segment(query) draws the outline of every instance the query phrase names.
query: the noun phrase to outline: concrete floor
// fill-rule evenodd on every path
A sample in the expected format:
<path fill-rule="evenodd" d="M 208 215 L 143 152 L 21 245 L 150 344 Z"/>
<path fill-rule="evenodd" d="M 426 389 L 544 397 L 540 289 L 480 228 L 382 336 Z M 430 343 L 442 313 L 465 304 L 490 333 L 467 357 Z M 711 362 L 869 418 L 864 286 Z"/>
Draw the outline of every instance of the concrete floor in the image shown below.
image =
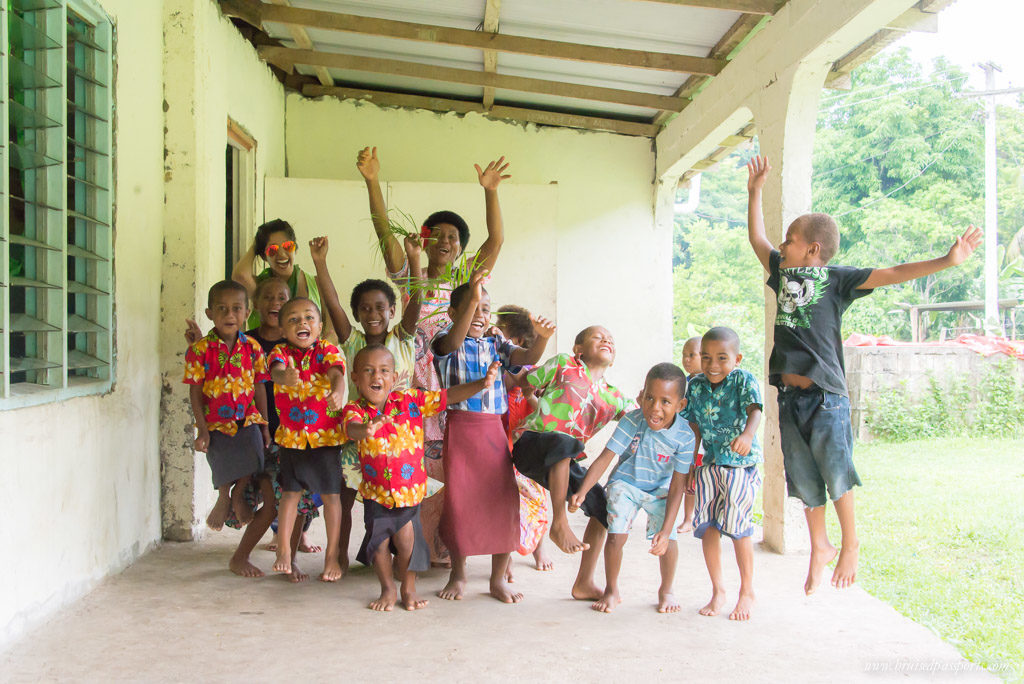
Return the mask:
<path fill-rule="evenodd" d="M 516 557 L 516 586 L 527 595 L 520 605 L 502 605 L 485 595 L 489 559 L 470 558 L 467 598 L 448 603 L 432 595 L 445 584 L 446 572 L 437 569 L 421 577 L 420 589 L 432 599 L 428 609 L 416 612 L 374 613 L 364 607 L 379 589 L 371 569 L 355 564 L 351 575 L 333 586 L 313 580 L 296 586 L 275 575 L 251 581 L 231 575 L 225 566 L 239 534 L 228 529 L 199 544 L 164 544 L 16 643 L 0 657 L 0 681 L 220 681 L 365 677 L 389 681 L 516 681 L 572 681 L 721 679 L 755 681 L 876 681 L 959 672 L 955 680 L 995 679 L 961 658 L 952 646 L 856 587 L 841 592 L 827 588 L 811 599 L 802 594 L 806 560 L 803 555 L 783 556 L 759 550 L 755 558 L 756 613 L 749 623 L 730 622 L 725 615 L 707 619 L 696 612 L 709 598 L 710 586 L 696 539 L 681 539 L 676 591 L 684 612 L 662 616 L 654 610 L 659 565 L 638 532 L 627 545 L 621 583 L 625 601 L 613 615 L 599 614 L 567 596 L 576 568 L 575 560 L 554 550 L 555 571 L 535 572 L 528 558 Z M 724 546 L 728 583 L 739 586 L 731 549 Z M 312 574 L 322 563 L 322 556 L 301 554 L 302 568 Z M 253 562 L 267 571 L 274 556 L 258 549 Z M 362 533 L 357 523 L 352 555 Z M 313 530 L 322 539 L 321 522 Z"/>

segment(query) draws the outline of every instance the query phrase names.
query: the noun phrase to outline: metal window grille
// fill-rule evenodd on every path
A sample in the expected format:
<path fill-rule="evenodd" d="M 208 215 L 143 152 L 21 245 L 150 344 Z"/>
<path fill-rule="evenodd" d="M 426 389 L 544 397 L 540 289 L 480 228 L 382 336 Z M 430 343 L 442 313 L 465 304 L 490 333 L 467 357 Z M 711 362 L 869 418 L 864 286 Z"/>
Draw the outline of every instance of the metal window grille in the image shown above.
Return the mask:
<path fill-rule="evenodd" d="M 89 0 L 0 0 L 2 102 L 0 116 L 9 136 L 0 142 L 0 162 L 7 171 L 0 187 L 0 336 L 0 408 L 50 401 L 78 394 L 107 391 L 113 379 L 112 243 L 113 193 L 112 121 L 113 37 L 111 21 Z"/>

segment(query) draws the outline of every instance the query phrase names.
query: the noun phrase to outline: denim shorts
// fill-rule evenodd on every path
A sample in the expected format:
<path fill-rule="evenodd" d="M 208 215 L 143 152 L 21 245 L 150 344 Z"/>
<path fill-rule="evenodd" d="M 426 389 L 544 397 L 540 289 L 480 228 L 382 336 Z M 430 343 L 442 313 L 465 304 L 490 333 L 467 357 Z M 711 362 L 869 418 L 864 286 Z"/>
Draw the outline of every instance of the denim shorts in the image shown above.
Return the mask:
<path fill-rule="evenodd" d="M 647 516 L 646 534 L 648 539 L 652 539 L 662 528 L 665 521 L 667 502 L 667 496 L 648 493 L 622 480 L 612 480 L 606 485 L 608 534 L 628 534 L 640 510 L 644 511 Z M 677 536 L 675 523 L 672 524 L 669 540 L 676 540 Z"/>
<path fill-rule="evenodd" d="M 852 462 L 853 441 L 849 398 L 814 386 L 805 389 L 782 386 L 778 394 L 781 446 L 783 453 L 788 494 L 801 500 L 805 506 L 811 508 L 823 506 L 826 502 L 826 489 L 830 499 L 835 502 L 854 487 L 862 484 Z"/>

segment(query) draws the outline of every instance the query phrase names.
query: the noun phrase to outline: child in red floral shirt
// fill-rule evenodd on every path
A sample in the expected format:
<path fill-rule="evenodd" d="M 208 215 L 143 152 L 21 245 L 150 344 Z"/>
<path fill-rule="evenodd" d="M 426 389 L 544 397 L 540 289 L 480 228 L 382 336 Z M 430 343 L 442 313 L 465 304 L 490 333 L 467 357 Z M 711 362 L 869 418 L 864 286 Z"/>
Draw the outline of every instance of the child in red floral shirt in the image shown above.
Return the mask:
<path fill-rule="evenodd" d="M 494 362 L 483 379 L 438 391 L 411 389 L 393 391 L 396 377 L 394 355 L 384 346 L 376 342 L 357 352 L 353 360 L 353 378 L 361 398 L 343 408 L 342 420 L 349 438 L 356 442 L 362 478 L 359 491 L 363 499 L 366 533 L 357 556 L 360 562 L 373 566 L 381 584 L 381 596 L 367 607 L 379 611 L 391 611 L 398 599 L 394 581 L 395 574 L 401 579 L 401 603 L 408 610 L 424 609 L 428 602 L 417 597 L 415 586 L 416 572 L 429 569 L 431 556 L 420 525 L 419 506 L 426 492 L 423 421 L 444 411 L 448 401 L 462 401 L 493 385 L 500 368 L 500 363 Z"/>
<path fill-rule="evenodd" d="M 340 448 L 344 441 L 344 433 L 337 412 L 344 406 L 346 391 L 344 358 L 336 346 L 321 339 L 322 323 L 319 308 L 308 298 L 294 298 L 282 306 L 278 316 L 287 341 L 271 351 L 269 362 L 280 423 L 274 441 L 281 447 L 279 480 L 283 493 L 279 510 L 279 539 L 289 540 L 295 523 L 298 502 L 304 489 L 319 493 L 324 502 L 324 517 L 327 534 L 324 570 L 319 579 L 330 582 L 338 580 L 345 571 L 339 559 L 341 516 L 340 494 L 344 484 L 340 460 Z M 290 574 L 293 569 L 290 544 L 279 543 L 273 571 Z"/>
<path fill-rule="evenodd" d="M 191 345 L 187 353 L 184 382 L 190 385 L 190 400 L 197 428 L 195 450 L 206 453 L 219 497 L 206 521 L 213 530 L 221 529 L 230 510 L 243 525 L 253 519 L 253 511 L 244 501 L 243 492 L 251 477 L 263 470 L 263 452 L 270 439 L 266 417 L 267 409 L 265 389 L 262 382 L 267 379 L 266 361 L 260 344 L 240 331 L 249 313 L 248 295 L 242 285 L 225 279 L 212 286 L 208 294 L 208 307 L 205 312 L 215 325 L 209 334 Z"/>

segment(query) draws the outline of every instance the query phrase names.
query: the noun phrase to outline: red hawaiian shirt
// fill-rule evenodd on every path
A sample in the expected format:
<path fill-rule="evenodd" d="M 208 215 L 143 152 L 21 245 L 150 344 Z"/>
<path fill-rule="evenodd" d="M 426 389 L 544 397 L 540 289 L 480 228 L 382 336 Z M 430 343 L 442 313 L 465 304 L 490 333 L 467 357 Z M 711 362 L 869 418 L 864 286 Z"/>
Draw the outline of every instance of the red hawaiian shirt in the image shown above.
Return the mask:
<path fill-rule="evenodd" d="M 279 344 L 272 350 L 268 359 L 268 366 L 272 368 L 277 362 L 288 366 L 289 358 L 295 361 L 295 367 L 299 370 L 300 382 L 293 386 L 274 385 L 274 403 L 280 419 L 280 423 L 273 440 L 283 448 L 303 449 L 342 445 L 345 441 L 343 427 L 340 421 L 340 413 L 328 410 L 327 398 L 331 391 L 331 385 L 327 370 L 337 366 L 345 374 L 345 360 L 338 348 L 322 339 L 318 340 L 307 349 L 299 349 L 286 342 Z"/>
<path fill-rule="evenodd" d="M 192 385 L 202 385 L 206 410 L 205 417 L 209 431 L 218 431 L 231 436 L 237 433 L 239 421 L 243 421 L 243 427 L 267 422 L 255 405 L 255 384 L 270 380 L 262 348 L 256 340 L 240 332 L 232 350 L 218 337 L 214 329 L 209 334 L 191 345 L 186 353 L 184 383 Z"/>
<path fill-rule="evenodd" d="M 424 463 L 424 444 L 423 419 L 439 415 L 446 407 L 446 390 L 430 391 L 418 389 L 391 392 L 380 412 L 364 399 L 345 405 L 342 414 L 343 426 L 353 422 L 366 423 L 381 413 L 389 419 L 374 436 L 357 442 L 362 481 L 359 490 L 361 496 L 388 508 L 402 508 L 416 506 L 425 497 L 427 476 Z"/>

